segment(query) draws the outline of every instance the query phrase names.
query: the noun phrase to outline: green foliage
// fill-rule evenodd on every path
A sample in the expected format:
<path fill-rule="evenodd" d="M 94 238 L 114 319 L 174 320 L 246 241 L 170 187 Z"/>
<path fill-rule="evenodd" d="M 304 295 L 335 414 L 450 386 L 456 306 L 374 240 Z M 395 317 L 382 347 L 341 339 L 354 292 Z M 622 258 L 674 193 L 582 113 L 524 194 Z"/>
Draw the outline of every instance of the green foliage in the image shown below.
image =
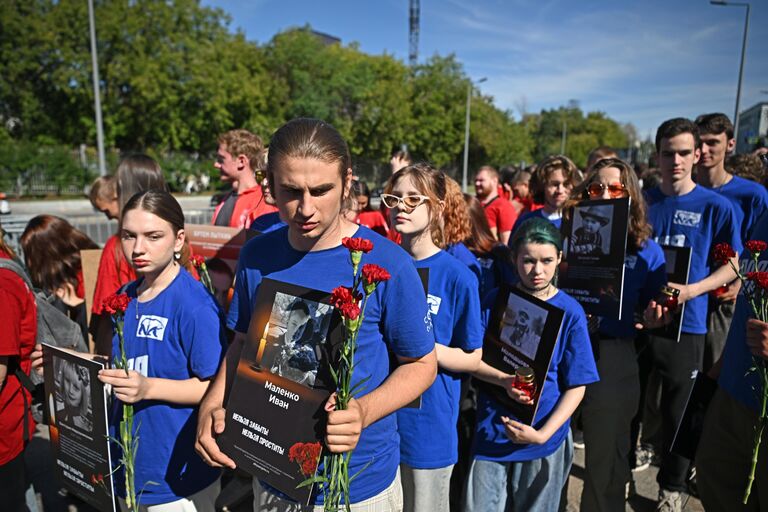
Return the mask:
<path fill-rule="evenodd" d="M 230 18 L 221 10 L 201 6 L 199 0 L 160 2 L 153 0 L 95 0 L 95 10 L 105 138 L 112 155 L 128 151 L 148 151 L 159 159 L 172 180 L 191 174 L 212 173 L 209 160 L 183 156 L 192 153 L 211 154 L 219 132 L 243 126 L 265 138 L 286 120 L 299 116 L 319 117 L 334 124 L 348 141 L 357 168 L 377 173 L 386 167 L 391 152 L 405 143 L 415 157 L 452 171 L 462 166 L 466 99 L 470 80 L 455 56 L 435 56 L 412 68 L 390 55 L 367 55 L 355 45 L 326 44 L 307 27 L 285 31 L 260 46 L 229 30 Z M 3 0 L 0 10 L 0 147 L 3 170 L 0 183 L 5 187 L 18 176 L 29 176 L 49 164 L 62 170 L 50 173 L 53 180 L 82 180 L 87 174 L 63 148 L 96 143 L 87 3 L 81 0 Z M 509 113 L 496 108 L 491 97 L 472 92 L 470 167 L 535 161 L 559 151 L 563 119 L 569 128 L 566 153 L 582 166 L 591 148 L 604 144 L 625 148 L 628 140 L 621 126 L 600 112 L 584 114 L 576 103 L 516 120 Z M 38 147 L 43 138 L 53 146 L 47 154 Z"/>

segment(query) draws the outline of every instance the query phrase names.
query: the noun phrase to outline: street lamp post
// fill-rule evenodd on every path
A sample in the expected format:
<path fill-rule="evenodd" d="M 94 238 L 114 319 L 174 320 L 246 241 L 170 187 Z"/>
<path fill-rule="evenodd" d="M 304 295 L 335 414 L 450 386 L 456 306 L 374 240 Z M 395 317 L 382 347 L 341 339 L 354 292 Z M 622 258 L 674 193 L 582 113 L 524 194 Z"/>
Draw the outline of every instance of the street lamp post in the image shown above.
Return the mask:
<path fill-rule="evenodd" d="M 739 120 L 740 100 L 741 91 L 747 40 L 749 24 L 750 8 L 750 3 L 744 2 L 730 2 L 719 0 L 710 0 L 711 5 L 726 6 L 746 7 L 745 25 L 744 26 L 742 46 L 739 72 L 738 79 L 736 99 L 734 119 L 734 139 L 738 143 Z"/>
<path fill-rule="evenodd" d="M 92 71 L 94 95 L 95 119 L 96 123 L 99 175 L 104 176 L 107 174 L 105 160 L 104 136 L 103 131 L 102 114 L 100 96 L 100 84 L 98 66 L 96 37 L 93 1 L 88 0 L 91 51 L 92 61 Z"/>
<path fill-rule="evenodd" d="M 462 191 L 467 193 L 468 183 L 467 185 L 468 171 L 468 149 L 469 145 L 470 123 L 471 101 L 471 94 L 473 86 L 484 82 L 488 79 L 484 77 L 474 82 L 470 81 L 467 87 L 467 97 L 466 110 L 465 131 L 464 152 L 462 181 Z"/>

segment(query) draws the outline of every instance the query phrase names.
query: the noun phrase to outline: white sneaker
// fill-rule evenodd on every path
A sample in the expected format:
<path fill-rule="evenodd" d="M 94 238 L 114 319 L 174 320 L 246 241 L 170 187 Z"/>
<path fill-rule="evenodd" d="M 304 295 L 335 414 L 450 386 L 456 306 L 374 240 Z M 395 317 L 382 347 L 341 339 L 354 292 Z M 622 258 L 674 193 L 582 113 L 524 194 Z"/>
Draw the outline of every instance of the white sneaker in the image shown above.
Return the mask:
<path fill-rule="evenodd" d="M 682 512 L 683 502 L 683 497 L 681 492 L 662 490 L 659 493 L 659 499 L 655 510 L 658 512 Z"/>

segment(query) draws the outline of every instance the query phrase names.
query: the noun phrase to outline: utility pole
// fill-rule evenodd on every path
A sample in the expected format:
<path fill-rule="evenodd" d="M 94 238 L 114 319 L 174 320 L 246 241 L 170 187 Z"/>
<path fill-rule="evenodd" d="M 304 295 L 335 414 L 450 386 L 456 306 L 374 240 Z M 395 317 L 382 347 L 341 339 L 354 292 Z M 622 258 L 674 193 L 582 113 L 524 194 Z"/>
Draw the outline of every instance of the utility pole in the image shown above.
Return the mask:
<path fill-rule="evenodd" d="M 420 0 L 410 0 L 409 34 L 409 62 L 410 66 L 415 66 L 418 61 L 418 47 L 420 18 Z"/>
<path fill-rule="evenodd" d="M 106 168 L 103 127 L 100 94 L 100 83 L 98 67 L 97 51 L 94 10 L 93 5 L 93 0 L 88 0 L 91 51 L 92 61 L 92 71 L 94 95 L 95 116 L 96 120 L 98 161 L 99 173 L 102 177 L 107 174 Z"/>

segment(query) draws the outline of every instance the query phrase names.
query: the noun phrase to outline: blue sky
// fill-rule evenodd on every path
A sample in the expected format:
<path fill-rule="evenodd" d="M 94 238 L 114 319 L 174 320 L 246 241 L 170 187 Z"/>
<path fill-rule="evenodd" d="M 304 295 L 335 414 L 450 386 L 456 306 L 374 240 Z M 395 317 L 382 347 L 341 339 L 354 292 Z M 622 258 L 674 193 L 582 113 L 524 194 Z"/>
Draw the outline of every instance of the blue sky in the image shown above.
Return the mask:
<path fill-rule="evenodd" d="M 677 116 L 693 117 L 704 112 L 721 111 L 733 116 L 745 12 L 745 8 L 713 6 L 706 0 L 421 0 L 419 60 L 435 54 L 455 54 L 473 79 L 488 77 L 479 90 L 492 97 L 499 108 L 512 110 L 518 119 L 521 104 L 529 113 L 566 104 L 571 99 L 577 99 L 585 111 L 601 110 L 620 122 L 633 122 L 643 139 L 665 119 Z M 373 54 L 389 53 L 407 62 L 409 0 L 202 0 L 202 4 L 221 8 L 232 16 L 231 30 L 242 30 L 248 39 L 264 44 L 280 31 L 309 24 L 316 30 L 339 37 L 345 45 L 357 41 L 362 51 Z M 741 102 L 741 111 L 760 101 L 768 101 L 768 1 L 752 0 L 750 23 Z"/>

